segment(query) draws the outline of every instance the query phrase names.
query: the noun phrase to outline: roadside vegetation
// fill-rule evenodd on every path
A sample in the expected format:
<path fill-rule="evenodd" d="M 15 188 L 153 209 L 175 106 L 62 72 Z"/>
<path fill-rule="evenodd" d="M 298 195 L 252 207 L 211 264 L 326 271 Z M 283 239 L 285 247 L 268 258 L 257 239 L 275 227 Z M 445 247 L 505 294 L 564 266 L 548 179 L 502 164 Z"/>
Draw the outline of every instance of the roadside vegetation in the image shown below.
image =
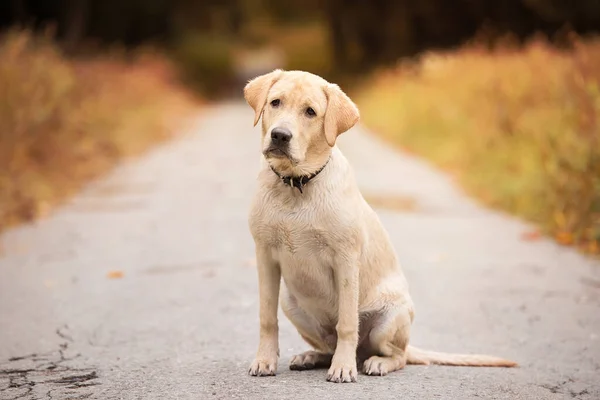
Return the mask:
<path fill-rule="evenodd" d="M 122 158 L 136 155 L 179 130 L 176 124 L 197 102 L 186 90 L 190 89 L 206 102 L 232 96 L 240 100 L 242 87 L 250 78 L 277 67 L 310 71 L 342 85 L 361 106 L 362 121 L 393 143 L 426 158 L 455 176 L 467 191 L 486 203 L 535 222 L 540 230 L 523 236 L 530 241 L 546 234 L 591 253 L 600 253 L 600 38 L 600 3 L 595 0 L 554 1 L 450 2 L 439 0 L 412 2 L 382 2 L 375 8 L 369 2 L 228 0 L 213 2 L 148 0 L 51 2 L 40 0 L 0 2 L 0 229 L 41 216 L 92 178 L 108 170 Z M 510 34 L 514 44 L 497 41 Z M 553 37 L 552 44 L 536 36 Z M 49 30 L 55 33 L 51 39 L 43 33 Z"/>
<path fill-rule="evenodd" d="M 34 35 L 25 30 L 8 30 L 0 38 L 0 231 L 19 222 L 32 220 L 47 213 L 50 209 L 73 193 L 90 179 L 106 171 L 122 158 L 138 154 L 152 145 L 172 135 L 176 126 L 173 122 L 181 120 L 193 107 L 196 100 L 177 84 L 173 68 L 161 55 L 149 50 L 137 50 L 119 54 L 100 53 L 83 59 L 67 58 L 52 40 L 43 35 Z"/>
<path fill-rule="evenodd" d="M 362 120 L 372 129 L 406 150 L 427 158 L 456 177 L 466 190 L 487 204 L 518 215 L 538 224 L 541 232 L 552 236 L 561 244 L 572 244 L 589 253 L 599 253 L 600 231 L 600 40 L 574 40 L 572 48 L 562 50 L 542 39 L 534 39 L 524 47 L 501 45 L 492 50 L 474 43 L 456 51 L 426 53 L 416 61 L 401 63 L 396 67 L 379 71 L 359 92 L 357 100 L 361 108 Z M 528 234 L 523 239 L 535 239 L 537 234 Z"/>

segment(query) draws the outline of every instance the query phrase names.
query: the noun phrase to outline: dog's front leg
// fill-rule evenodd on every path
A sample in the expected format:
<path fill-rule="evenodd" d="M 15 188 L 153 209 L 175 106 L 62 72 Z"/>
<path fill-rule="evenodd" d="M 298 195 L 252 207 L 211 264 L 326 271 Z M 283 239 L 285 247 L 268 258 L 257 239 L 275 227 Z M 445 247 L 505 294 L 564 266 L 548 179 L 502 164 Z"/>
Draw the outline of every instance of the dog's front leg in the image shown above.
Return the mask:
<path fill-rule="evenodd" d="M 270 249 L 256 245 L 256 252 L 259 288 L 259 306 L 260 334 L 258 350 L 255 359 L 250 366 L 249 370 L 249 374 L 255 376 L 268 376 L 276 374 L 279 353 L 278 334 L 278 318 L 277 316 L 281 274 L 279 265 L 271 256 Z"/>
<path fill-rule="evenodd" d="M 359 288 L 359 275 L 358 262 L 354 259 L 350 260 L 346 259 L 341 262 L 336 263 L 334 274 L 337 286 L 338 296 L 338 322 L 336 327 L 337 335 L 337 344 L 330 368 L 327 375 L 327 380 L 333 382 L 356 382 L 357 378 L 356 352 L 358 340 L 359 319 L 358 314 Z"/>

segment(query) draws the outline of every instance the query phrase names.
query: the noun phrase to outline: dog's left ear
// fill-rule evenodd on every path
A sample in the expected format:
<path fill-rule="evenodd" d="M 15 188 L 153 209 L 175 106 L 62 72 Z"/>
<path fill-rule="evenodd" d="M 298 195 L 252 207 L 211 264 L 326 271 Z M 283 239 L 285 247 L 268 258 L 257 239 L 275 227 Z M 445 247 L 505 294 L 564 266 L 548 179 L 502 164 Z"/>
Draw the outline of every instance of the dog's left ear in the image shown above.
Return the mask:
<path fill-rule="evenodd" d="M 324 121 L 324 127 L 326 139 L 329 146 L 333 147 L 338 136 L 353 127 L 358 121 L 360 117 L 359 110 L 352 100 L 335 84 L 328 84 L 324 90 L 328 99 L 328 103 Z"/>
<path fill-rule="evenodd" d="M 257 77 L 249 81 L 244 88 L 244 97 L 247 102 L 255 111 L 254 126 L 257 124 L 264 109 L 266 102 L 268 93 L 273 84 L 280 78 L 283 73 L 282 69 L 277 69 L 269 73 Z"/>

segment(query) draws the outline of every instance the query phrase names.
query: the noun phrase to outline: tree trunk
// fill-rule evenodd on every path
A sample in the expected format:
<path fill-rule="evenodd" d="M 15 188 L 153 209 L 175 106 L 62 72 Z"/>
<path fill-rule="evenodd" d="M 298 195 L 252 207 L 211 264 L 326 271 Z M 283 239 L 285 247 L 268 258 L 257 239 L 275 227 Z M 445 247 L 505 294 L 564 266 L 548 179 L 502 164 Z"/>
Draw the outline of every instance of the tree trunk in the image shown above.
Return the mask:
<path fill-rule="evenodd" d="M 337 4 L 342 2 L 332 0 L 327 2 L 325 11 L 326 17 L 329 27 L 331 44 L 333 53 L 333 61 L 334 69 L 343 69 L 347 66 L 348 58 L 346 50 L 344 34 L 344 17 L 343 13 L 344 11 L 343 4 Z"/>
<path fill-rule="evenodd" d="M 80 43 L 86 31 L 89 8 L 89 0 L 63 0 L 63 5 L 65 12 L 63 23 L 64 23 L 64 46 L 67 51 L 74 51 Z"/>
<path fill-rule="evenodd" d="M 18 25 L 23 26 L 27 23 L 27 17 L 28 19 L 26 5 L 24 0 L 11 0 L 11 5 L 12 13 L 14 20 Z"/>

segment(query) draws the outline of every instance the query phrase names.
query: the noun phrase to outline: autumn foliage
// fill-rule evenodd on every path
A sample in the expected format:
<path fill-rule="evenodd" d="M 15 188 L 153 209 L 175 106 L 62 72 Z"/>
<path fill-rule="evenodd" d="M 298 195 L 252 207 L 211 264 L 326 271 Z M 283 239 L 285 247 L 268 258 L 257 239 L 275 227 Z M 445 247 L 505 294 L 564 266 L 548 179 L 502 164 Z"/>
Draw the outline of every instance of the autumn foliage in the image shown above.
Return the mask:
<path fill-rule="evenodd" d="M 152 144 L 169 136 L 173 121 L 189 112 L 192 99 L 174 83 L 170 65 L 157 54 L 139 52 L 128 57 L 103 55 L 90 59 L 74 61 L 64 57 L 51 40 L 22 31 L 9 31 L 0 40 L 0 230 L 17 222 L 32 219 L 46 212 L 50 207 L 74 192 L 87 180 L 105 171 L 123 157 L 137 154 Z"/>
<path fill-rule="evenodd" d="M 597 252 L 600 239 L 600 40 L 575 40 L 571 49 L 561 50 L 541 39 L 535 39 L 523 48 L 502 46 L 493 51 L 477 45 L 471 45 L 454 52 L 428 53 L 415 63 L 402 63 L 397 68 L 379 73 L 365 88 L 359 97 L 363 121 L 373 129 L 381 132 L 390 140 L 409 150 L 424 156 L 456 175 L 465 188 L 487 203 L 515 213 L 537 223 L 561 243 L 578 245 L 590 252 Z"/>

